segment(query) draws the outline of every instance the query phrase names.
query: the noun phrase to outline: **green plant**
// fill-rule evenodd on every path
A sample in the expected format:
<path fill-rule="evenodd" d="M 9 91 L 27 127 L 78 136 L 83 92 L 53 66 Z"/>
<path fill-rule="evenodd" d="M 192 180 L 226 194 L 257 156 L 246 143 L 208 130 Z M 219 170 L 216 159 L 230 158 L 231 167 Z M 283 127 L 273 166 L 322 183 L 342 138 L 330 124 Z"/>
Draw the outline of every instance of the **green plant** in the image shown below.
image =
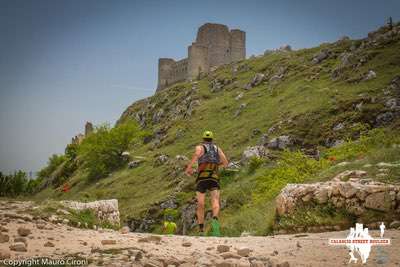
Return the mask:
<path fill-rule="evenodd" d="M 248 173 L 251 174 L 255 172 L 264 162 L 264 159 L 254 156 L 249 159 L 248 168 Z"/>
<path fill-rule="evenodd" d="M 122 157 L 122 152 L 129 148 L 133 143 L 138 141 L 144 136 L 144 132 L 139 129 L 136 123 L 132 121 L 128 121 L 113 128 L 111 128 L 107 125 L 103 125 L 96 127 L 95 131 L 89 136 L 85 138 L 79 147 L 78 152 L 78 156 L 82 163 L 82 167 L 87 171 L 88 178 L 91 180 L 95 180 L 106 176 L 111 172 L 121 167 L 125 164 Z"/>
<path fill-rule="evenodd" d="M 325 168 L 330 164 L 325 160 L 316 161 L 315 159 L 309 158 L 300 152 L 294 152 L 284 151 L 278 161 L 276 166 L 265 170 L 258 178 L 257 190 L 254 194 L 254 200 L 259 201 L 269 200 L 276 196 L 283 187 L 290 183 L 301 183 L 313 177 L 319 171 Z"/>
<path fill-rule="evenodd" d="M 168 217 L 169 216 L 173 218 L 173 219 L 177 219 L 179 216 L 179 211 L 176 209 L 174 209 L 168 208 L 164 210 L 163 213 L 164 217 Z"/>
<path fill-rule="evenodd" d="M 43 179 L 48 179 L 53 172 L 63 163 L 67 160 L 66 159 L 65 155 L 61 155 L 53 154 L 49 159 L 46 167 L 42 169 L 38 172 L 38 177 L 45 178 Z"/>

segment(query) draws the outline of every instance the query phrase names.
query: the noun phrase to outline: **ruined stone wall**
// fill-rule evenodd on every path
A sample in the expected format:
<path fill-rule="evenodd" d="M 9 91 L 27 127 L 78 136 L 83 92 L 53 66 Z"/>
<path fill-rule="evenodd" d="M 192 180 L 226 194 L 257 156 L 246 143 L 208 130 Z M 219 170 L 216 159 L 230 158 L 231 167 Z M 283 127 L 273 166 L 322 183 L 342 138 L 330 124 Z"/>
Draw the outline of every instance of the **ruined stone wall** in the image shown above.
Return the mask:
<path fill-rule="evenodd" d="M 61 204 L 69 208 L 76 210 L 83 210 L 88 209 L 93 211 L 98 219 L 102 221 L 107 221 L 112 224 L 119 225 L 120 223 L 120 215 L 118 207 L 118 199 L 110 199 L 108 200 L 101 200 L 90 202 L 65 201 L 61 201 Z"/>
<path fill-rule="evenodd" d="M 348 170 L 339 174 L 330 181 L 308 184 L 288 184 L 280 193 L 276 199 L 276 207 L 278 215 L 286 215 L 294 213 L 299 206 L 304 207 L 306 203 L 314 202 L 323 205 L 331 204 L 335 207 L 344 209 L 351 214 L 358 216 L 362 215 L 369 210 L 387 212 L 400 217 L 400 185 L 386 184 L 365 178 L 361 180 L 367 173 L 361 170 Z M 348 179 L 348 181 L 342 181 Z"/>

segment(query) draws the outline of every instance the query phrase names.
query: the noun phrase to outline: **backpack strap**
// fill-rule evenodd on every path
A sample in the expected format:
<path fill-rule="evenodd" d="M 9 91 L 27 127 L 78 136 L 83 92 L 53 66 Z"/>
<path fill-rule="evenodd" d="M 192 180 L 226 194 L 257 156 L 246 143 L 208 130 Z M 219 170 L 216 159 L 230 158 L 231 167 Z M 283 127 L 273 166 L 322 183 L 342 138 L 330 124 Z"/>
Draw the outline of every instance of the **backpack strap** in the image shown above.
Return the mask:
<path fill-rule="evenodd" d="M 202 145 L 204 150 L 204 154 L 208 153 L 207 152 L 207 148 L 203 143 Z"/>

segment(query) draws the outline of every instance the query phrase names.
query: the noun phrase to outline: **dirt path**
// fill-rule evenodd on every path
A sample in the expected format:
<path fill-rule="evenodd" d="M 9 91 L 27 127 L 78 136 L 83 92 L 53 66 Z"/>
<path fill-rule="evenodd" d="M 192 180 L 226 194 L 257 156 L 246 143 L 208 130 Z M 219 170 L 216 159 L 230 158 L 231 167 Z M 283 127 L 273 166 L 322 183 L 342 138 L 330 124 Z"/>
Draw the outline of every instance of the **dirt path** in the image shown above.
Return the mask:
<path fill-rule="evenodd" d="M 0 259 L 3 259 L 3 264 L 10 260 L 21 259 L 35 259 L 39 261 L 37 257 L 47 257 L 54 260 L 63 259 L 67 262 L 77 266 L 81 263 L 91 266 L 179 266 L 283 266 L 344 266 L 348 264 L 349 257 L 347 249 L 342 246 L 328 246 L 328 238 L 345 238 L 348 232 L 344 231 L 306 234 L 302 235 L 285 235 L 262 237 L 219 238 L 211 237 L 176 236 L 163 236 L 147 234 L 133 233 L 123 234 L 117 231 L 105 230 L 89 230 L 74 228 L 60 223 L 56 224 L 34 218 L 23 211 L 32 207 L 30 202 L 8 202 L 0 201 L 0 208 Z M 365 266 L 400 266 L 400 230 L 387 230 L 384 238 L 391 238 L 392 245 L 383 247 L 373 247 L 371 253 Z M 373 237 L 378 237 L 378 231 L 369 231 Z M 72 262 L 72 258 L 84 260 Z M 360 262 L 350 266 L 362 266 Z M 14 246 L 13 250 L 9 248 Z"/>

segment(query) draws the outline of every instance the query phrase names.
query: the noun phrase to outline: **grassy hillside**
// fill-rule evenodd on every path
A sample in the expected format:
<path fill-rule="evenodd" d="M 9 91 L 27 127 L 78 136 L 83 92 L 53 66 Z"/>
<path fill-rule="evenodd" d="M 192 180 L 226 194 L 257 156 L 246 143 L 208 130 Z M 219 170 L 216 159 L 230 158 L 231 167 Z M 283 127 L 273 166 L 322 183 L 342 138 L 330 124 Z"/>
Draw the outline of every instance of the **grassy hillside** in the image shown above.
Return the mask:
<path fill-rule="evenodd" d="M 157 93 L 153 96 L 132 104 L 122 115 L 118 123 L 130 120 L 138 121 L 145 129 L 152 133 L 152 139 L 130 148 L 131 155 L 143 157 L 144 161 L 139 167 L 131 169 L 124 167 L 105 178 L 92 183 L 86 179 L 84 170 L 78 169 L 69 179 L 72 189 L 66 194 L 49 186 L 33 197 L 38 201 L 48 198 L 90 200 L 108 198 L 118 198 L 124 221 L 146 217 L 161 218 L 161 210 L 156 205 L 171 196 L 178 201 L 178 213 L 194 196 L 194 178 L 184 176 L 182 172 L 185 161 L 175 159 L 177 155 L 191 156 L 195 145 L 201 141 L 201 134 L 206 128 L 213 131 L 218 145 L 222 147 L 231 161 L 239 161 L 246 147 L 259 144 L 263 133 L 270 139 L 287 134 L 295 142 L 287 151 L 271 150 L 267 158 L 259 160 L 253 159 L 237 172 L 223 172 L 222 177 L 222 201 L 224 205 L 221 215 L 225 235 L 239 235 L 244 231 L 265 235 L 271 231 L 274 221 L 274 198 L 287 183 L 324 180 L 348 168 L 366 169 L 374 178 L 392 182 L 400 182 L 400 171 L 398 167 L 391 168 L 387 176 L 376 176 L 379 168 L 375 164 L 379 162 L 400 162 L 398 106 L 400 90 L 395 80 L 400 73 L 400 44 L 399 31 L 388 39 L 380 40 L 379 36 L 389 31 L 383 27 L 364 41 L 344 39 L 314 48 L 294 51 L 276 51 L 228 65 L 222 66 L 197 81 L 180 83 Z M 318 212 L 305 222 L 309 224 L 327 223 L 343 220 L 344 216 L 339 211 L 331 213 Z M 169 155 L 169 161 L 158 166 L 156 160 L 159 155 Z M 308 155 L 317 149 L 322 157 L 318 161 Z M 157 232 L 160 224 L 156 221 L 151 229 Z M 347 160 L 347 165 L 337 164 Z"/>

